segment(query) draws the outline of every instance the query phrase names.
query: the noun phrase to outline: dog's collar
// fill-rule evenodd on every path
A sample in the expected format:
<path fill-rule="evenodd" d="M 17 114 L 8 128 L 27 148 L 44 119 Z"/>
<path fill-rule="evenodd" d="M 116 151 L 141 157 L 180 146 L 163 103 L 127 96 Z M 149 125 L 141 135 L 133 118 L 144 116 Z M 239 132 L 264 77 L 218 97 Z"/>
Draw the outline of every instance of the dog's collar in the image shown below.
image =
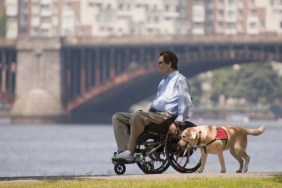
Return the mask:
<path fill-rule="evenodd" d="M 201 142 L 201 133 L 203 132 L 199 131 L 199 136 L 197 145 L 199 146 Z"/>
<path fill-rule="evenodd" d="M 185 147 L 185 148 L 189 145 L 193 147 L 193 145 L 188 141 L 181 137 L 182 138 L 180 139 L 186 143 L 184 147 Z"/>

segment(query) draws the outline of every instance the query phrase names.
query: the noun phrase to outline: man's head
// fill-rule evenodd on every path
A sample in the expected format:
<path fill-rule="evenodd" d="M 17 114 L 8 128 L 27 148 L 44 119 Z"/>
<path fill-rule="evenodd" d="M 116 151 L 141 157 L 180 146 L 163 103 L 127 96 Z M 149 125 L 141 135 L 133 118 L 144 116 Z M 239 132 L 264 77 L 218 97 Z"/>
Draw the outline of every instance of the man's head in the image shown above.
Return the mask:
<path fill-rule="evenodd" d="M 162 71 L 160 72 L 167 74 L 173 71 L 178 69 L 177 62 L 178 64 L 178 59 L 175 53 L 171 51 L 167 50 L 162 52 L 161 51 L 159 58 L 159 62 L 158 62 L 160 70 Z"/>

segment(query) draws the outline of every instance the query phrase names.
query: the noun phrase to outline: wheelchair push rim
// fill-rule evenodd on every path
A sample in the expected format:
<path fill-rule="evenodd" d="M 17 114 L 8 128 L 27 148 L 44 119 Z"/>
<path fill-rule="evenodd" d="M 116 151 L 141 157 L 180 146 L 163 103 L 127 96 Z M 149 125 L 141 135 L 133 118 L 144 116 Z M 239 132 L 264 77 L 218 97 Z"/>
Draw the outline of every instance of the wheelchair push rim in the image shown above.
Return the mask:
<path fill-rule="evenodd" d="M 146 174 L 158 174 L 162 173 L 168 169 L 170 165 L 165 154 L 164 142 L 157 143 L 155 142 L 146 141 L 144 144 L 140 145 L 139 144 L 139 149 L 143 152 L 141 156 L 140 160 L 136 161 L 137 164 L 140 169 Z"/>
<path fill-rule="evenodd" d="M 180 132 L 179 134 L 175 134 L 167 133 L 167 134 L 165 142 L 165 152 L 168 160 L 171 166 L 177 171 L 181 173 L 192 173 L 199 169 L 199 168 L 201 164 L 201 154 L 200 149 L 196 147 L 192 148 L 191 148 L 187 151 L 186 152 L 184 148 L 177 147 L 177 143 L 178 143 L 180 136 Z"/>

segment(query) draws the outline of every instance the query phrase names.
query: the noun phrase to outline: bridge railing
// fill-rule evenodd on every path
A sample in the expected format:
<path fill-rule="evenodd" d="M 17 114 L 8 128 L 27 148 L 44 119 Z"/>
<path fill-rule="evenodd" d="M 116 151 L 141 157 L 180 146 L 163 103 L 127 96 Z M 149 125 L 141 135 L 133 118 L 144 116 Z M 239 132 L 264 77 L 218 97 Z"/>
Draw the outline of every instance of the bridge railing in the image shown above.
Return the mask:
<path fill-rule="evenodd" d="M 129 46 L 128 45 L 124 46 L 119 45 L 107 46 L 84 45 L 72 46 L 67 45 L 62 47 L 62 74 L 63 98 L 68 109 L 73 109 L 83 101 L 87 100 L 114 86 L 125 82 L 139 75 L 139 76 L 151 71 L 156 65 L 157 57 L 156 53 L 159 53 L 158 49 L 155 49 L 151 47 Z"/>

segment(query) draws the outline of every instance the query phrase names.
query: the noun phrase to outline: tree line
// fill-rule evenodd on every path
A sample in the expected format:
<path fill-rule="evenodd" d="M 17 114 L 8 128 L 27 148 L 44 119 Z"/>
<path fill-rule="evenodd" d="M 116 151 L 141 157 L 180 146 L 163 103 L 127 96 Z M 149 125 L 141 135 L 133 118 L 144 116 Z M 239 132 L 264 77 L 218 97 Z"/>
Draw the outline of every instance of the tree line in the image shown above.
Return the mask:
<path fill-rule="evenodd" d="M 212 72 L 212 76 L 210 82 L 210 94 L 209 92 L 210 99 L 214 105 L 217 105 L 220 96 L 224 95 L 225 98 L 243 98 L 247 101 L 248 105 L 269 105 L 273 111 L 277 114 L 282 112 L 282 77 L 278 75 L 277 71 L 275 71 L 270 63 L 251 63 L 240 65 L 240 69 L 235 69 L 231 67 L 219 69 Z M 203 94 L 202 83 L 202 79 L 198 76 L 189 80 L 192 91 L 192 96 L 196 96 L 194 102 L 195 106 L 200 104 L 200 98 Z"/>
<path fill-rule="evenodd" d="M 6 35 L 6 18 L 5 14 L 6 16 L 5 12 L 4 7 L 1 11 L 0 9 L 0 37 L 3 37 L 3 39 Z"/>

